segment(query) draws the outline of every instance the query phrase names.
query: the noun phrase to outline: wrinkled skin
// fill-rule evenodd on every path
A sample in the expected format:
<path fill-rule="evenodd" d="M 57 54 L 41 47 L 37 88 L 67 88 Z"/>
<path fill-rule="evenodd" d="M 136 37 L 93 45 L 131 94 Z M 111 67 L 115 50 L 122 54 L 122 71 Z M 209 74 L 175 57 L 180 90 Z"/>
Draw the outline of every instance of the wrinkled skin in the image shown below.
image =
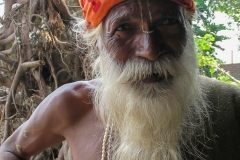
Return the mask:
<path fill-rule="evenodd" d="M 161 57 L 166 56 L 170 54 L 174 54 L 174 56 L 180 56 L 183 50 L 184 46 L 186 42 L 186 30 L 181 11 L 182 8 L 170 1 L 152 1 L 155 3 L 150 3 L 149 8 L 147 7 L 148 5 L 146 1 L 141 2 L 140 5 L 143 7 L 142 12 L 142 18 L 141 15 L 141 10 L 137 1 L 130 0 L 113 7 L 103 21 L 103 35 L 104 43 L 109 50 L 107 51 L 116 51 L 115 60 L 124 62 L 127 60 L 137 58 L 145 58 L 151 61 L 154 61 Z M 153 31 L 153 33 L 144 33 L 143 30 L 149 31 Z M 121 12 L 116 12 L 117 9 L 121 10 Z M 148 17 L 150 12 L 152 18 Z M 164 54 L 158 54 L 164 51 Z"/>
<path fill-rule="evenodd" d="M 94 88 L 94 84 L 96 80 L 85 82 L 77 82 L 65 85 L 56 90 L 41 103 L 29 120 L 19 127 L 13 135 L 7 139 L 5 143 L 1 146 L 0 155 L 0 160 L 8 160 L 27 159 L 32 155 L 39 153 L 46 148 L 57 144 L 66 139 L 71 149 L 74 160 L 93 160 L 100 159 L 103 135 L 105 130 L 101 121 L 97 118 L 92 105 L 90 93 Z M 139 5 L 137 0 L 128 0 L 113 7 L 103 21 L 103 30 L 102 37 L 107 50 L 117 52 L 113 56 L 116 61 L 123 62 L 132 59 L 144 58 L 150 61 L 154 61 L 161 57 L 170 55 L 175 56 L 181 56 L 186 40 L 186 31 L 180 6 L 167 0 L 159 1 L 150 1 L 149 9 L 144 0 L 142 3 L 142 18 L 140 15 Z M 145 30 L 155 30 L 150 34 L 142 32 Z M 148 82 L 154 82 L 158 80 L 153 78 L 145 81 Z M 149 16 L 150 11 L 152 15 L 152 23 Z M 160 54 L 161 51 L 165 51 L 164 53 Z"/>

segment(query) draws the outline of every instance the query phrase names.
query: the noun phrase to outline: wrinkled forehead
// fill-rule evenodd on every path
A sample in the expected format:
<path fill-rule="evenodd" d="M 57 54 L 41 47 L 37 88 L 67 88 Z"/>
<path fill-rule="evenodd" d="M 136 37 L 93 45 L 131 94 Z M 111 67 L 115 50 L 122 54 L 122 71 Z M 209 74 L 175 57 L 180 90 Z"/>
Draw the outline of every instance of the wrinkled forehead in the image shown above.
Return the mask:
<path fill-rule="evenodd" d="M 183 8 L 179 5 L 178 4 L 168 0 L 160 0 L 162 1 L 156 0 L 125 0 L 125 1 L 118 4 L 111 8 L 105 17 L 105 19 L 106 19 L 111 16 L 111 17 L 118 18 L 135 17 L 139 17 L 139 16 L 144 9 L 145 8 L 147 8 L 148 12 L 151 12 L 151 15 L 154 16 L 163 16 L 180 15 L 183 10 Z"/>
<path fill-rule="evenodd" d="M 103 20 L 103 26 L 111 26 L 111 24 L 116 22 L 121 21 L 135 20 L 143 18 L 149 18 L 150 14 L 152 19 L 159 19 L 169 17 L 167 18 L 172 18 L 177 19 L 182 22 L 183 16 L 183 7 L 171 1 L 167 0 L 160 0 L 162 1 L 156 0 L 128 0 L 118 4 L 111 8 Z"/>

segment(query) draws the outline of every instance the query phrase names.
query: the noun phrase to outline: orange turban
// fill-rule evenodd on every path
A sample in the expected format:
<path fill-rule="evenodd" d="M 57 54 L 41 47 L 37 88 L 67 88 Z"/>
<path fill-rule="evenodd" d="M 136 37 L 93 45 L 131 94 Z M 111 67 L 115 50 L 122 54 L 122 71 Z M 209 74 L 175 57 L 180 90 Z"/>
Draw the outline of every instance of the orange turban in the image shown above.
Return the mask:
<path fill-rule="evenodd" d="M 185 8 L 190 11 L 195 11 L 196 9 L 196 7 L 194 3 L 194 0 L 170 0 L 181 5 Z"/>
<path fill-rule="evenodd" d="M 125 0 L 79 0 L 81 8 L 82 8 L 83 15 L 85 19 L 92 27 L 96 27 L 102 20 L 111 8 L 117 4 L 122 2 Z M 181 5 L 190 11 L 195 11 L 196 7 L 195 8 L 194 0 L 170 0 Z"/>

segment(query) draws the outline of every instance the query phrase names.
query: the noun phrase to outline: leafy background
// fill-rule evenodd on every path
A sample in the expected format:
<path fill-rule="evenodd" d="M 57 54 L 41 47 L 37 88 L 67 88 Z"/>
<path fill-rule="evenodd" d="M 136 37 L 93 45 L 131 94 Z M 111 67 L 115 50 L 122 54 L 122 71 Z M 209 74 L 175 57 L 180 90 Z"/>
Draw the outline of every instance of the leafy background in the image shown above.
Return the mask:
<path fill-rule="evenodd" d="M 240 82 L 230 75 L 230 73 L 220 68 L 220 65 L 223 64 L 223 61 L 217 58 L 217 54 L 216 49 L 224 51 L 224 50 L 218 43 L 230 38 L 226 36 L 221 35 L 220 32 L 224 30 L 231 30 L 231 23 L 226 24 L 216 24 L 214 20 L 216 19 L 215 15 L 216 12 L 220 12 L 224 13 L 237 24 L 238 30 L 240 26 L 240 1 L 212 0 L 195 0 L 196 5 L 198 9 L 198 16 L 193 23 L 194 28 L 195 32 L 195 41 L 198 49 L 197 54 L 200 73 L 209 77 L 217 79 L 224 82 L 234 84 L 239 86 Z M 240 51 L 240 35 L 238 35 L 238 45 Z"/>

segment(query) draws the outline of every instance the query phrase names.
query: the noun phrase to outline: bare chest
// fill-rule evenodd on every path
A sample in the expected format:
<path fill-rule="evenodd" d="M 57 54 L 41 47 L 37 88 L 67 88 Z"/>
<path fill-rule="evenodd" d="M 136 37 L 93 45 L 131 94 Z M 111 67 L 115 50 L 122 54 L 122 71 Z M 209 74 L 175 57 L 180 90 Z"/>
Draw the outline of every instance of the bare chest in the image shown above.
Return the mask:
<path fill-rule="evenodd" d="M 102 150 L 103 141 L 104 133 L 105 129 L 100 121 L 97 119 L 95 114 L 91 113 L 72 126 L 66 138 L 67 141 L 69 146 L 74 160 L 101 160 Z"/>

